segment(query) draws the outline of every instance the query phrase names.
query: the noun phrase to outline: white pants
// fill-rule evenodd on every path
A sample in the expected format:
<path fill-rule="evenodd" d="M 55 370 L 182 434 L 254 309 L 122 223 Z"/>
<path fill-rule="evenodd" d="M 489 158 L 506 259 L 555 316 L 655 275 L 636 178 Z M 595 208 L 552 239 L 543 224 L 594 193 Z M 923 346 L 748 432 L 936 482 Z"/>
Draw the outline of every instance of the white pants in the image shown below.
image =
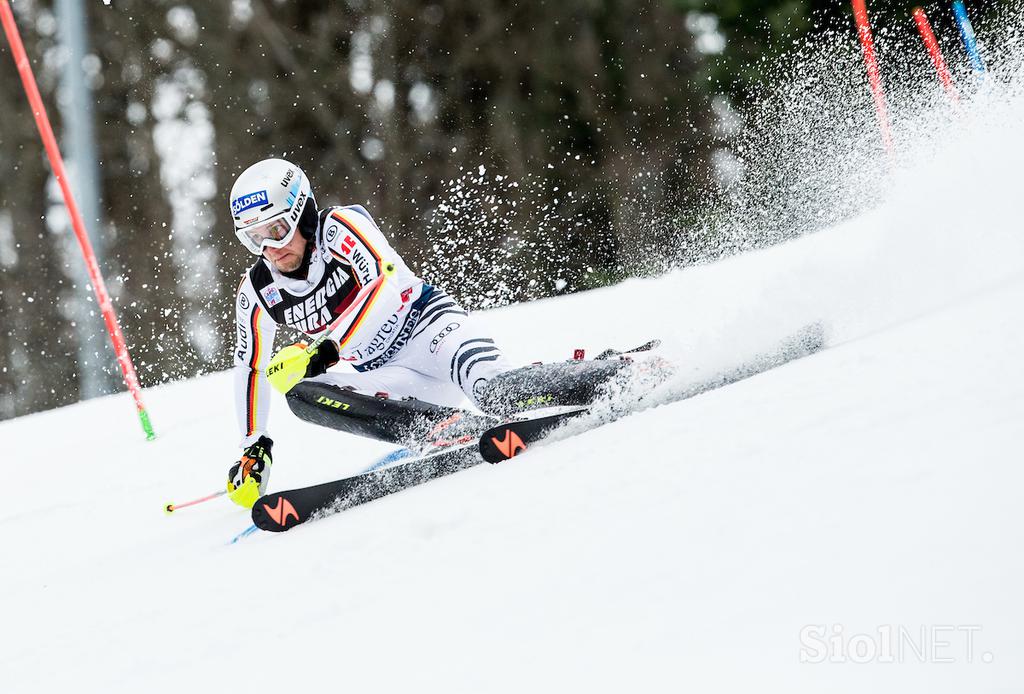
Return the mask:
<path fill-rule="evenodd" d="M 388 363 L 374 370 L 360 372 L 341 367 L 309 380 L 344 387 L 350 387 L 361 393 L 371 395 L 385 393 L 394 398 L 411 396 L 424 401 L 444 406 L 461 407 L 465 398 L 476 404 L 476 393 L 481 386 L 495 376 L 513 368 L 494 341 L 478 328 L 475 320 L 444 292 L 435 288 L 408 342 Z"/>

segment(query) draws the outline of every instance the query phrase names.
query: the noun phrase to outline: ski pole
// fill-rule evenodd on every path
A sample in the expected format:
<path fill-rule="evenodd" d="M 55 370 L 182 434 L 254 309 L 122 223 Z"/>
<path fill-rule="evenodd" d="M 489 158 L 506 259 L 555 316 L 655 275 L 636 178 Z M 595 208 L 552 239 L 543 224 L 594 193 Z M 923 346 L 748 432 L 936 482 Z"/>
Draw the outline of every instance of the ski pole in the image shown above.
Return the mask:
<path fill-rule="evenodd" d="M 251 524 L 251 525 L 237 535 L 229 541 L 229 544 L 235 544 L 246 537 L 256 532 L 258 528 L 255 524 Z"/>
<path fill-rule="evenodd" d="M 228 493 L 226 489 L 225 489 L 209 495 L 193 500 L 179 504 L 167 503 L 164 507 L 165 514 L 170 515 L 178 509 L 196 505 L 219 497 Z"/>
<path fill-rule="evenodd" d="M 389 278 L 393 277 L 396 270 L 393 262 L 387 262 L 382 265 L 382 273 L 373 281 L 363 288 L 353 301 L 351 305 L 330 323 L 326 327 L 319 336 L 310 342 L 304 351 L 307 355 L 311 356 L 316 353 L 319 346 L 328 338 L 330 334 L 347 320 L 352 313 L 362 304 L 364 299 L 368 297 L 374 292 Z"/>

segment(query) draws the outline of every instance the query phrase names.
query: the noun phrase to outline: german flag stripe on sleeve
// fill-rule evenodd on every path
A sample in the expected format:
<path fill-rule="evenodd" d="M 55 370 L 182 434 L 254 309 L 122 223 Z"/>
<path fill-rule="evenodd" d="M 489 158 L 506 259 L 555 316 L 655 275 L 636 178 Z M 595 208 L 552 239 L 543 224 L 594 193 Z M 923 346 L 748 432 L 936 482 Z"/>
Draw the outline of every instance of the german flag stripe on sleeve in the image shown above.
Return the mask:
<path fill-rule="evenodd" d="M 348 328 L 338 341 L 339 343 L 339 349 L 343 349 L 351 337 L 357 333 L 366 317 L 370 312 L 372 306 L 380 294 L 381 290 L 384 285 L 383 278 L 380 278 L 369 297 L 364 302 L 362 306 Z"/>
<path fill-rule="evenodd" d="M 253 337 L 253 344 L 252 355 L 249 363 L 250 373 L 248 379 L 246 399 L 246 422 L 247 436 L 251 436 L 256 431 L 257 402 L 259 379 L 259 369 L 262 347 L 261 338 L 259 330 L 259 320 L 262 310 L 258 304 L 250 316 L 250 330 Z"/>
<path fill-rule="evenodd" d="M 346 265 L 351 265 L 351 261 L 340 254 L 331 247 L 330 252 L 335 259 L 342 263 Z M 350 273 L 353 280 L 360 289 L 362 285 L 359 278 L 354 271 Z"/>
<path fill-rule="evenodd" d="M 377 275 L 380 276 L 382 269 L 382 259 L 380 253 L 370 244 L 362 233 L 357 230 L 357 226 L 351 222 L 340 212 L 336 211 L 331 214 L 332 218 L 340 223 L 367 248 L 374 260 L 376 265 Z"/>

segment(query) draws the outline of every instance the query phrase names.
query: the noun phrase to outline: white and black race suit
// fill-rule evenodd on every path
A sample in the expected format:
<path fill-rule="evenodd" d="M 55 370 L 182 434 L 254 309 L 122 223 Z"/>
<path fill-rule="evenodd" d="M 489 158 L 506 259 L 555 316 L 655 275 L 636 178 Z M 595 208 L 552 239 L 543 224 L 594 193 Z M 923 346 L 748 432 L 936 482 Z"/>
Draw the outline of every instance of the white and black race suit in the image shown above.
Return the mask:
<path fill-rule="evenodd" d="M 339 343 L 340 364 L 314 380 L 352 388 L 367 394 L 386 393 L 393 397 L 413 396 L 435 404 L 459 406 L 467 395 L 475 403 L 475 391 L 492 377 L 511 368 L 498 346 L 475 326 L 472 318 L 448 294 L 418 278 L 396 253 L 365 209 L 358 205 L 321 209 L 307 273 L 302 280 L 283 275 L 262 257 L 245 273 L 236 296 L 236 342 L 234 352 L 234 381 L 237 416 L 245 447 L 267 432 L 271 388 L 265 376 L 278 326 L 287 326 L 309 336 L 318 336 L 338 315 L 350 309 L 347 319 L 330 334 Z M 360 292 L 380 276 L 386 263 L 393 263 L 396 271 L 372 290 Z"/>

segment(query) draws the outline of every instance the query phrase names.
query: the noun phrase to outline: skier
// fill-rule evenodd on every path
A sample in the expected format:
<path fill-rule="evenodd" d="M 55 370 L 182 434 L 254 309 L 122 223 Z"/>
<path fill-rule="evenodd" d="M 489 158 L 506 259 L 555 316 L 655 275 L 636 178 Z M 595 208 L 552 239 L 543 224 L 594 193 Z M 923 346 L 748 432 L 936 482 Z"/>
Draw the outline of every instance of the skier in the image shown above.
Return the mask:
<path fill-rule="evenodd" d="M 467 398 L 486 413 L 500 417 L 541 405 L 582 405 L 594 400 L 597 386 L 622 368 L 618 362 L 602 362 L 596 368 L 530 367 L 514 369 L 499 347 L 449 295 L 419 278 L 400 258 L 366 210 L 358 205 L 317 208 L 310 182 L 299 167 L 283 159 L 265 159 L 242 171 L 231 189 L 230 204 L 236 236 L 251 253 L 260 257 L 243 277 L 236 296 L 236 340 L 234 352 L 234 388 L 237 416 L 242 434 L 242 456 L 229 470 L 227 489 L 232 501 L 249 509 L 266 490 L 272 459 L 272 441 L 268 435 L 269 385 L 285 392 L 290 409 L 304 421 L 393 442 L 433 438 L 438 446 L 498 421 L 457 408 Z M 313 351 L 302 342 L 286 347 L 271 359 L 271 349 L 278 326 L 287 326 L 313 338 L 328 335 Z M 342 360 L 352 369 L 331 370 Z"/>

